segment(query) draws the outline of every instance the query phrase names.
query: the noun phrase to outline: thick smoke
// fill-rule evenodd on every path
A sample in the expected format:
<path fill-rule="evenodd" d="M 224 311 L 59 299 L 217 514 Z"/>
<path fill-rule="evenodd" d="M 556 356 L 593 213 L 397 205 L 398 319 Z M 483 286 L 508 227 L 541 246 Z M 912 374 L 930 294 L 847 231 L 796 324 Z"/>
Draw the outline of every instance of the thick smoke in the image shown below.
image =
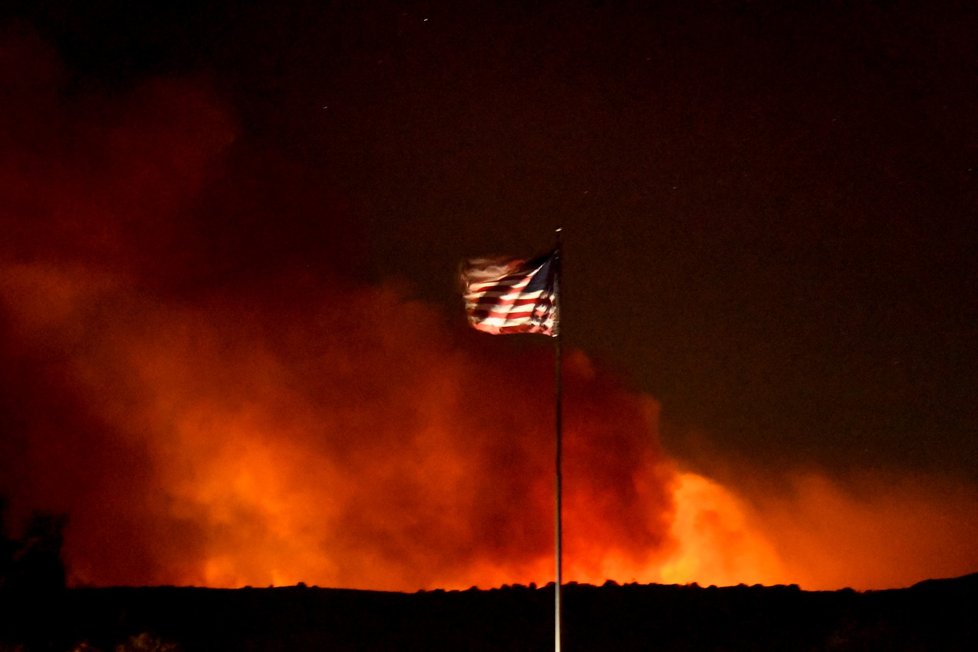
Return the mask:
<path fill-rule="evenodd" d="M 861 590 L 903 587 L 931 578 L 956 577 L 978 570 L 978 550 L 972 543 L 978 536 L 978 487 L 955 475 L 916 470 L 853 469 L 830 472 L 824 469 L 775 469 L 762 467 L 749 460 L 720 456 L 706 444 L 696 452 L 697 467 L 708 470 L 711 480 L 696 474 L 682 473 L 675 497 L 677 508 L 671 532 L 682 543 L 678 552 L 660 568 L 663 579 L 678 581 L 706 578 L 721 585 L 741 582 L 796 583 L 809 590 L 849 587 Z"/>
<path fill-rule="evenodd" d="M 9 191 L 0 217 L 6 237 L 0 250 L 3 376 L 3 487 L 16 511 L 41 507 L 69 514 L 65 551 L 73 582 L 103 584 L 191 583 L 224 586 L 295 582 L 400 589 L 547 580 L 552 562 L 552 365 L 549 347 L 529 345 L 518 354 L 447 324 L 440 313 L 392 286 L 359 284 L 348 271 L 357 239 L 338 200 L 301 183 L 301 171 L 237 141 L 234 121 L 203 80 L 158 80 L 126 94 L 72 94 L 60 87 L 56 59 L 30 33 L 7 37 L 4 74 L 14 82 L 4 114 L 3 184 Z M 602 577 L 612 564 L 644 566 L 668 550 L 672 470 L 657 448 L 655 408 L 651 401 L 626 391 L 579 353 L 567 357 L 567 563 L 569 576 Z"/>
<path fill-rule="evenodd" d="M 36 508 L 68 514 L 64 555 L 74 584 L 191 584 L 229 586 L 296 583 L 406 590 L 549 580 L 552 576 L 553 490 L 552 357 L 543 338 L 493 338 L 472 332 L 393 282 L 365 283 L 357 263 L 365 247 L 352 203 L 333 191 L 327 173 L 299 165 L 241 138 L 234 117 L 206 78 L 151 81 L 135 89 L 96 91 L 67 86 L 56 56 L 33 33 L 12 29 L 0 38 L 0 387 L 0 493 L 9 499 L 14 521 Z M 724 485 L 677 469 L 659 449 L 655 401 L 628 390 L 581 352 L 568 353 L 565 368 L 566 578 L 586 581 L 798 582 L 813 587 L 901 585 L 931 575 L 974 571 L 974 491 L 924 478 L 921 485 L 880 481 L 854 492 L 820 476 L 805 476 L 774 491 L 756 489 L 770 473 L 742 466 Z"/>
<path fill-rule="evenodd" d="M 951 477 L 874 471 L 857 473 L 843 481 L 830 479 L 821 473 L 797 473 L 792 475 L 787 489 L 752 495 L 752 502 L 758 512 L 760 529 L 776 549 L 793 582 L 812 589 L 831 589 L 848 586 L 860 589 L 879 589 L 906 586 L 929 578 L 958 576 L 978 570 L 978 549 L 973 545 L 978 538 L 978 489 Z"/>

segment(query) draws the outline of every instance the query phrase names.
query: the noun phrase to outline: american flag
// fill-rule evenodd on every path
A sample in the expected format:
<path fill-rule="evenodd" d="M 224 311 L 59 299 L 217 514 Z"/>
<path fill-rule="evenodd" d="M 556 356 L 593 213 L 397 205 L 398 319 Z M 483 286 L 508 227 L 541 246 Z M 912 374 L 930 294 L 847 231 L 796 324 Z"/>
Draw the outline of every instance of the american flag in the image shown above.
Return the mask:
<path fill-rule="evenodd" d="M 557 329 L 557 311 L 556 250 L 532 260 L 497 258 L 470 259 L 464 264 L 461 273 L 465 306 L 469 322 L 475 329 L 492 334 L 539 333 L 555 337 Z"/>

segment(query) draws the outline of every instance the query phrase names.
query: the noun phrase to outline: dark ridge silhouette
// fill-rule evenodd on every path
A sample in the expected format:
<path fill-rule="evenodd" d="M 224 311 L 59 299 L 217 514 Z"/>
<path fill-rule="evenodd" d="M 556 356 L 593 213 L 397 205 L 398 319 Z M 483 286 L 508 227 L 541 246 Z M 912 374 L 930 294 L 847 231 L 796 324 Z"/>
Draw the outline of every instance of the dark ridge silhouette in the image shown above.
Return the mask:
<path fill-rule="evenodd" d="M 500 589 L 406 593 L 312 588 L 301 585 L 293 587 L 239 590 L 167 587 L 127 588 L 75 588 L 54 594 L 42 605 L 21 599 L 18 591 L 2 590 L 0 597 L 3 617 L 0 644 L 23 650 L 545 650 L 552 646 L 553 587 L 504 586 Z M 712 587 L 607 583 L 601 587 L 571 583 L 565 588 L 565 649 L 569 651 L 595 650 L 807 650 L 978 650 L 978 626 L 972 612 L 978 598 L 978 573 L 956 579 L 930 580 L 905 589 L 874 591 L 804 591 L 795 586 L 756 586 Z"/>

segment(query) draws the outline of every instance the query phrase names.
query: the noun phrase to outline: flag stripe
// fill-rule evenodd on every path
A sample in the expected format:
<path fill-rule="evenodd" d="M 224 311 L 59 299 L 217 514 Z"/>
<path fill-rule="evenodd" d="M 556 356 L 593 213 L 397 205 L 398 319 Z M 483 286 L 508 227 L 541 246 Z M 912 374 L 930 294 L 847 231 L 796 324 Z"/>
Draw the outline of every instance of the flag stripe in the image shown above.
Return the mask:
<path fill-rule="evenodd" d="M 468 261 L 461 274 L 465 307 L 470 324 L 478 330 L 493 334 L 539 333 L 553 336 L 556 322 L 557 301 L 554 277 L 554 252 L 543 257 L 528 261 L 517 259 L 479 259 Z"/>

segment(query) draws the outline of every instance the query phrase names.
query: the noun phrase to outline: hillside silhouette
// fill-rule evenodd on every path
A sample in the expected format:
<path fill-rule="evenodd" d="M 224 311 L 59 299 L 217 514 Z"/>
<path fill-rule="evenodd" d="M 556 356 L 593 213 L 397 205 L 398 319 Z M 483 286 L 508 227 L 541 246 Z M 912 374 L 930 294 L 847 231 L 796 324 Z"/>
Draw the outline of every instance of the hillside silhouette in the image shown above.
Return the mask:
<path fill-rule="evenodd" d="M 165 587 L 81 588 L 48 591 L 42 601 L 22 587 L 8 587 L 0 591 L 0 649 L 45 650 L 542 650 L 552 648 L 553 588 L 515 585 L 490 590 L 387 592 L 305 587 L 223 589 Z M 930 580 L 905 589 L 874 591 L 804 591 L 795 586 L 756 586 L 712 587 L 607 583 L 601 587 L 570 583 L 565 590 L 564 650 L 774 650 L 978 650 L 978 628 L 972 611 L 978 600 L 978 573 L 956 579 Z"/>

